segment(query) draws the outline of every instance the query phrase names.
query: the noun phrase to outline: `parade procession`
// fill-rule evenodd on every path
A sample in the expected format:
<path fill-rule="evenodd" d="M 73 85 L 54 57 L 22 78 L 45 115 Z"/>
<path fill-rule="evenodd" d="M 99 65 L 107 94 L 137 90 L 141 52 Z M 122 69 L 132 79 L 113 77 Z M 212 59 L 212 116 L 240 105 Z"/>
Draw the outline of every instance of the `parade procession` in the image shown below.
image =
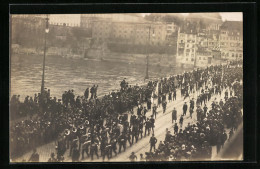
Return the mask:
<path fill-rule="evenodd" d="M 160 69 L 160 75 L 156 74 L 158 65 L 152 63 L 152 56 L 150 52 L 146 53 L 145 65 L 132 69 L 127 69 L 129 75 L 118 68 L 121 62 L 83 60 L 78 62 L 70 58 L 59 58 L 59 61 L 48 61 L 48 49 L 44 46 L 44 63 L 39 62 L 29 65 L 40 71 L 34 79 L 30 79 L 34 74 L 29 73 L 21 78 L 28 78 L 32 81 L 37 80 L 43 82 L 38 86 L 24 86 L 24 92 L 20 94 L 19 90 L 11 91 L 10 100 L 10 139 L 10 162 L 138 162 L 161 161 L 200 161 L 223 160 L 243 160 L 243 147 L 237 147 L 241 152 L 239 157 L 221 158 L 223 154 L 238 136 L 243 127 L 243 59 L 237 55 L 235 59 L 202 66 L 196 65 L 186 69 L 178 66 L 167 69 Z M 15 79 L 16 72 L 25 71 L 17 66 L 11 70 L 11 84 L 18 88 L 23 85 L 23 81 Z M 55 62 L 60 62 L 59 68 L 66 75 L 62 76 L 54 72 Z M 45 36 L 45 45 L 47 40 L 50 27 L 48 17 L 44 22 L 46 23 Z M 71 71 L 77 70 L 78 75 L 66 73 L 66 65 L 69 61 Z M 83 62 L 89 62 L 87 73 L 81 76 L 81 66 L 85 69 Z M 153 32 L 157 36 L 155 28 L 149 27 L 149 45 Z M 73 79 L 89 79 L 86 83 L 76 81 Z M 177 56 L 180 51 L 177 39 Z M 105 73 L 116 69 L 112 75 Z M 134 67 L 133 63 L 122 67 Z M 53 87 L 52 83 L 60 83 L 61 84 Z M 190 30 L 188 26 L 182 29 Z M 73 87 L 80 86 L 81 90 Z M 50 77 L 52 71 L 55 76 Z M 139 74 L 144 77 L 139 79 Z M 38 60 L 36 57 L 30 60 Z M 29 95 L 25 92 L 33 94 Z"/>

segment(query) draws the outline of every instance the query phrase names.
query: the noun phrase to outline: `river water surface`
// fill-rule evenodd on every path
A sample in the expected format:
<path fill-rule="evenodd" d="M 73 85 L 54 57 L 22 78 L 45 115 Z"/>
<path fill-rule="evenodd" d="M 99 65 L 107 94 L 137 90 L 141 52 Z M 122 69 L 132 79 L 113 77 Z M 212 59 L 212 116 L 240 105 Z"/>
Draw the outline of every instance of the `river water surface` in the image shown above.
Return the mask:
<path fill-rule="evenodd" d="M 45 87 L 51 90 L 51 96 L 61 98 L 63 92 L 70 89 L 74 90 L 76 95 L 83 95 L 86 88 L 90 87 L 94 84 L 99 84 L 97 96 L 102 96 L 114 90 L 120 89 L 120 82 L 125 78 L 130 85 L 134 85 L 136 84 L 141 85 L 148 82 L 144 82 L 144 78 L 146 73 L 146 65 L 142 65 L 123 63 L 118 62 L 100 61 L 77 59 L 69 59 L 60 57 L 48 56 L 46 58 L 45 81 Z M 32 96 L 36 93 L 40 93 L 42 73 L 42 56 L 28 55 L 14 55 L 10 58 L 11 64 L 10 77 L 11 81 L 10 86 L 10 95 L 17 94 L 21 95 L 21 102 L 27 95 Z M 182 73 L 185 69 L 155 66 L 149 66 L 149 75 L 150 79 L 154 79 L 171 75 Z"/>

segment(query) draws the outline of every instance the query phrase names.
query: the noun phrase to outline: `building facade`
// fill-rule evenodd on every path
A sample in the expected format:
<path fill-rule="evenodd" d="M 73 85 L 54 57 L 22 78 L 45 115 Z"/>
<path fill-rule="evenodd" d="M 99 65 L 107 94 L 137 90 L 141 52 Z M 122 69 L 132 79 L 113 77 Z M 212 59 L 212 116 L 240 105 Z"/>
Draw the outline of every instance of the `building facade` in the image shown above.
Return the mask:
<path fill-rule="evenodd" d="M 110 42 L 117 42 L 130 44 L 145 45 L 164 45 L 166 41 L 167 32 L 166 27 L 166 25 L 162 23 L 153 23 L 153 24 L 148 22 L 144 23 L 134 22 L 116 22 L 109 20 L 102 20 L 101 19 L 93 21 L 92 26 L 92 37 L 93 39 L 105 41 Z"/>
<path fill-rule="evenodd" d="M 227 21 L 223 23 L 223 24 L 220 28 L 220 42 L 221 58 L 231 60 L 235 60 L 242 59 L 243 57 L 243 37 L 242 22 L 236 21 Z"/>
<path fill-rule="evenodd" d="M 243 59 L 243 43 L 242 26 L 242 22 L 232 21 L 226 21 L 217 29 L 199 29 L 188 22 L 186 23 L 179 29 L 177 39 L 177 58 L 176 56 L 177 61 L 183 65 L 195 66 L 204 66 L 208 64 L 213 64 L 213 62 L 223 61 L 228 60 L 236 60 Z"/>

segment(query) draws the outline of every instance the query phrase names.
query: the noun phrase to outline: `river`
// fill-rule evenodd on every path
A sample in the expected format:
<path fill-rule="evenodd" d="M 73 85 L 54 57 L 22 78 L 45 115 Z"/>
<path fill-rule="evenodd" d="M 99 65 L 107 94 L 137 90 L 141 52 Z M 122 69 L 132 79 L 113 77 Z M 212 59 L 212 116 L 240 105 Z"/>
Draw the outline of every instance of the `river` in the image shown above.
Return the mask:
<path fill-rule="evenodd" d="M 136 84 L 141 85 L 148 82 L 144 82 L 144 78 L 146 73 L 146 65 L 140 65 L 116 62 L 100 61 L 66 58 L 51 56 L 46 56 L 45 83 L 45 87 L 51 90 L 51 96 L 61 98 L 61 97 L 65 90 L 73 89 L 76 95 L 83 95 L 86 88 L 90 87 L 94 84 L 99 84 L 97 96 L 102 96 L 114 90 L 120 90 L 120 82 L 125 78 L 130 85 L 134 85 Z M 16 94 L 21 96 L 21 102 L 27 95 L 32 96 L 36 93 L 40 93 L 42 73 L 42 56 L 30 55 L 16 55 L 11 56 L 10 61 L 11 61 L 10 66 L 11 67 L 10 74 L 10 95 Z M 149 75 L 150 79 L 154 79 L 171 75 L 182 73 L 186 69 L 155 66 L 149 66 Z"/>

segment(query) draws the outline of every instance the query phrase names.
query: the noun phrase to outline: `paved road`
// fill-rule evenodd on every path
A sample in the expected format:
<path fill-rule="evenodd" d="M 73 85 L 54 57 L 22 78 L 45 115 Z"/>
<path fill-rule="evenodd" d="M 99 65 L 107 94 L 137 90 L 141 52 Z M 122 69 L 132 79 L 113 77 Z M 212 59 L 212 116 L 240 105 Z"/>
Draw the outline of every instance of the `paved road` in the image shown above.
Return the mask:
<path fill-rule="evenodd" d="M 162 112 L 162 106 L 157 109 L 158 111 L 157 117 L 155 121 L 155 130 L 154 132 L 155 136 L 158 140 L 157 147 L 160 141 L 164 141 L 165 136 L 166 132 L 167 127 L 173 134 L 173 126 L 172 122 L 171 113 L 174 107 L 176 108 L 177 112 L 178 120 L 182 113 L 182 107 L 185 100 L 189 107 L 189 101 L 193 96 L 196 100 L 198 92 L 196 92 L 189 98 L 183 99 L 180 94 L 180 90 L 177 90 L 177 100 L 167 103 L 167 108 L 165 113 Z M 131 152 L 135 152 L 139 159 L 141 152 L 145 157 L 145 152 L 150 151 L 150 147 L 149 142 L 150 136 L 143 137 L 143 138 L 136 143 L 135 143 L 130 147 L 127 142 L 127 147 L 125 152 L 122 152 L 115 157 L 114 157 L 109 160 L 106 159 L 105 161 L 114 162 L 122 162 L 129 161 L 129 157 Z M 40 162 L 47 162 L 50 156 L 51 152 L 55 152 L 55 142 L 50 143 L 37 148 L 37 150 L 40 155 Z M 189 122 L 191 124 L 197 121 L 196 116 L 196 105 L 195 107 L 192 119 L 189 115 L 189 111 L 184 118 L 183 129 L 186 127 Z M 219 102 L 220 98 L 224 99 L 224 92 L 222 92 L 222 95 L 212 95 L 211 100 L 207 103 L 207 107 L 210 108 L 212 101 L 216 98 Z M 28 152 L 21 157 L 15 160 L 16 162 L 20 162 L 24 160 L 28 161 L 32 152 Z M 88 158 L 84 159 L 82 162 L 101 162 L 103 158 L 96 159 L 95 155 L 93 161 Z M 71 158 L 68 157 L 69 151 L 67 150 L 65 154 L 65 162 L 71 162 Z M 212 152 L 212 157 L 216 156 L 216 147 L 213 147 Z M 151 115 L 151 111 L 147 112 L 147 116 Z M 157 100 L 154 101 L 157 102 Z"/>

